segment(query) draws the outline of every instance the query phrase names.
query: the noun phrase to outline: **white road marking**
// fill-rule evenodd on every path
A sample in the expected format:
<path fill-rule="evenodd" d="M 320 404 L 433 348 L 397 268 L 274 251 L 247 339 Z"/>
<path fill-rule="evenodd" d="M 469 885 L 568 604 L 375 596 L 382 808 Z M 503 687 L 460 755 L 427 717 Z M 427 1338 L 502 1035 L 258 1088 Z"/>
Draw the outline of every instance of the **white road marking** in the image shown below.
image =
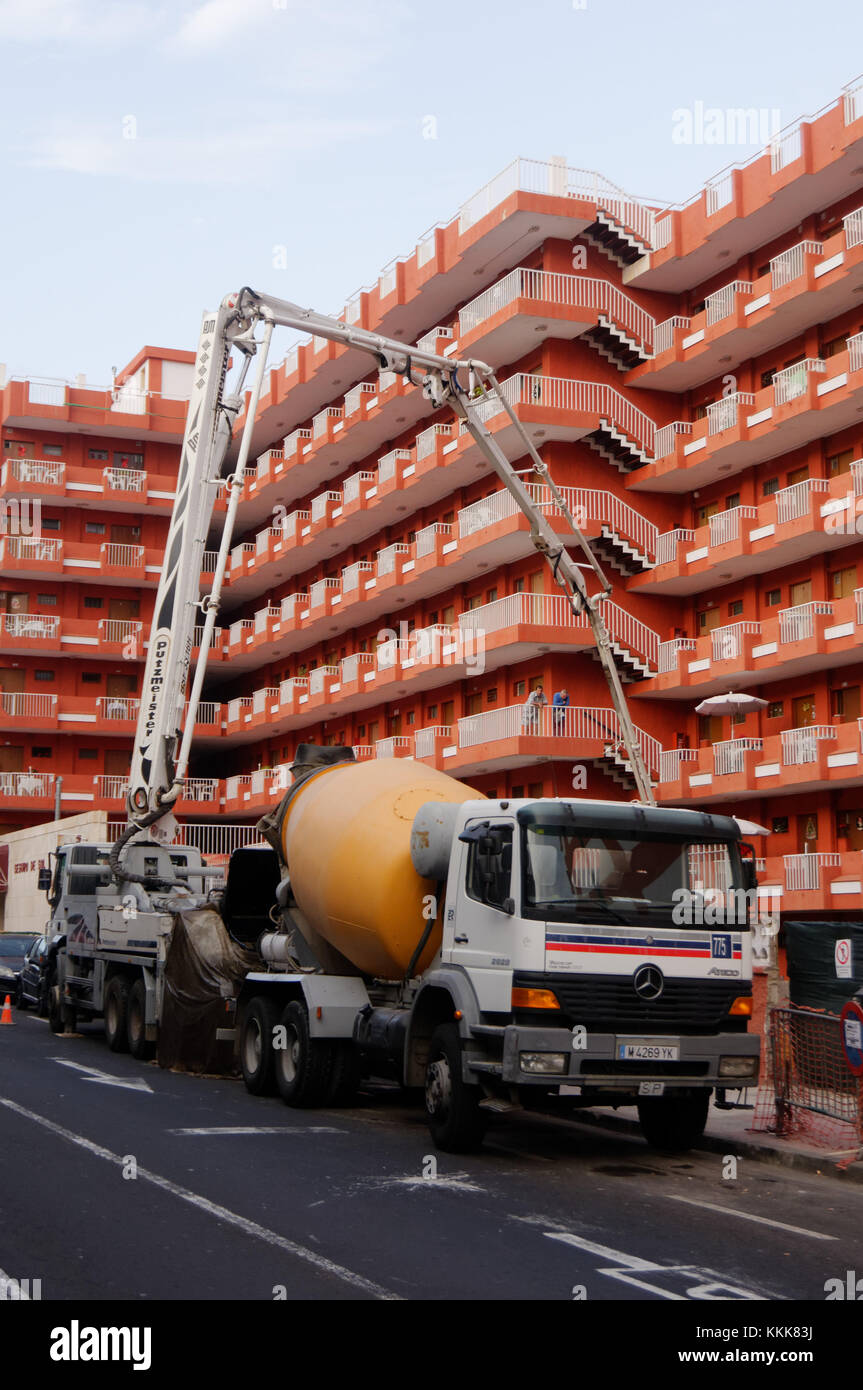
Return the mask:
<path fill-rule="evenodd" d="M 85 1074 L 85 1079 L 92 1082 L 146 1093 L 153 1094 L 152 1088 L 142 1078 L 122 1078 L 103 1072 L 96 1068 L 65 1059 L 55 1058 L 48 1059 Z"/>
<path fill-rule="evenodd" d="M 338 1279 L 376 1299 L 402 1302 L 401 1296 L 392 1292 L 357 1273 L 210 1200 L 140 1166 L 137 1170 L 137 1177 L 170 1194 L 220 1221 L 310 1264 L 321 1272 Z M 123 1157 L 52 1121 L 4 1097 L 0 1097 L 0 1104 L 97 1157 L 121 1167 L 124 1162 Z"/>
<path fill-rule="evenodd" d="M 469 1173 L 460 1172 L 449 1175 L 441 1175 L 426 1178 L 421 1175 L 412 1175 L 374 1180 L 374 1185 L 380 1187 L 402 1187 L 432 1190 L 437 1188 L 449 1191 L 462 1192 L 485 1193 L 485 1189 L 470 1180 Z"/>
<path fill-rule="evenodd" d="M 186 1128 L 173 1129 L 166 1132 L 173 1135 L 188 1136 L 205 1136 L 269 1134 L 284 1134 L 293 1135 L 331 1133 L 345 1133 L 346 1131 L 330 1126 L 307 1126 L 301 1127 L 279 1126 L 236 1126 L 238 1127 Z"/>
<path fill-rule="evenodd" d="M 0 1287 L 3 1291 L 3 1296 L 5 1300 L 12 1301 L 31 1301 L 28 1292 L 21 1289 L 19 1281 L 12 1276 L 8 1275 L 0 1268 Z"/>
<path fill-rule="evenodd" d="M 788 1232 L 802 1235 L 816 1239 L 832 1241 L 839 1239 L 836 1236 L 818 1232 L 758 1215 L 676 1194 L 661 1194 L 675 1200 L 693 1206 L 713 1211 L 725 1215 L 737 1217 Z"/>
<path fill-rule="evenodd" d="M 597 1268 L 597 1273 L 645 1290 L 669 1301 L 768 1301 L 768 1296 L 727 1283 L 722 1275 L 710 1269 L 693 1266 L 664 1265 L 620 1251 L 577 1235 L 541 1216 L 515 1217 L 521 1223 L 543 1228 L 544 1237 L 573 1247 L 611 1262 L 610 1267 Z M 678 1281 L 684 1280 L 685 1290 L 682 1294 L 635 1276 L 648 1273 Z"/>

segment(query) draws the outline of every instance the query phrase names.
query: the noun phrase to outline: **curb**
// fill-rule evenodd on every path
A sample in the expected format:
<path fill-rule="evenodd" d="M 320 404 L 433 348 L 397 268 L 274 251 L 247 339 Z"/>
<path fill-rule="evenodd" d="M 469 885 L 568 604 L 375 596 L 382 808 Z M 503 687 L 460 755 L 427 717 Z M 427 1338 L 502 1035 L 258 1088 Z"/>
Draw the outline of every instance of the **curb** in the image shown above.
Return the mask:
<path fill-rule="evenodd" d="M 806 1151 L 776 1148 L 772 1143 L 732 1135 L 724 1136 L 705 1132 L 693 1148 L 697 1151 L 705 1151 L 725 1155 L 730 1153 L 765 1163 L 774 1162 L 784 1167 L 863 1185 L 863 1162 L 857 1161 L 842 1171 L 837 1167 L 835 1158 L 826 1151 L 822 1154 Z M 629 1134 L 642 1136 L 638 1122 L 616 1114 L 600 1114 L 584 1111 L 578 1114 L 578 1122 L 588 1124 L 592 1127 L 602 1127 Z"/>

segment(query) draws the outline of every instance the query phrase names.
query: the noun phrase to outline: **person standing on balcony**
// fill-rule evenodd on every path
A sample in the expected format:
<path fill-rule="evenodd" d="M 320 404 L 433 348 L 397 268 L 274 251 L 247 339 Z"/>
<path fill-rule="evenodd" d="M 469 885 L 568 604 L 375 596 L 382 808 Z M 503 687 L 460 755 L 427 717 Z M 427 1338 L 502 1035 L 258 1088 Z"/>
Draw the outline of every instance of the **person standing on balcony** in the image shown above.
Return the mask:
<path fill-rule="evenodd" d="M 522 709 L 522 725 L 529 732 L 537 732 L 539 725 L 539 710 L 548 704 L 541 681 L 529 694 Z"/>
<path fill-rule="evenodd" d="M 565 709 L 570 705 L 570 698 L 567 690 L 564 688 L 554 693 L 552 702 L 553 710 L 553 733 L 559 736 L 564 732 L 565 722 Z"/>

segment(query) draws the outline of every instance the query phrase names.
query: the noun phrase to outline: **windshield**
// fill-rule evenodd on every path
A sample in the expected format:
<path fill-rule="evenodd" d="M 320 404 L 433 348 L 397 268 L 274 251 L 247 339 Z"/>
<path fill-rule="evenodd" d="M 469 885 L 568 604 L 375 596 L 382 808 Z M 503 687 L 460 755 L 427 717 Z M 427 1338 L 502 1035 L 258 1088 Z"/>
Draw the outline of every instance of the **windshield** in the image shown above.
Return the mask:
<path fill-rule="evenodd" d="M 523 827 L 524 915 L 555 920 L 632 922 L 667 918 L 669 925 L 701 925 L 710 921 L 747 922 L 738 846 L 727 842 L 696 842 L 684 837 L 640 835 L 632 838 L 609 832 L 580 831 L 564 825 L 534 824 Z"/>
<path fill-rule="evenodd" d="M 23 937 L 19 936 L 7 937 L 0 936 L 0 957 L 22 957 L 36 938 L 32 936 Z"/>

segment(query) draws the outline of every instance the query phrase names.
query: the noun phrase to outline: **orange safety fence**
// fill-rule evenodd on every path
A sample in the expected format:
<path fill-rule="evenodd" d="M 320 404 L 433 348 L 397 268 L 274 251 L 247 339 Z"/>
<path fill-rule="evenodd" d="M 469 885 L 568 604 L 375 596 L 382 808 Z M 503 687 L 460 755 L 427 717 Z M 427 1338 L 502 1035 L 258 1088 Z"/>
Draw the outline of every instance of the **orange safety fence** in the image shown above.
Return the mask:
<path fill-rule="evenodd" d="M 802 1008 L 783 1007 L 770 1010 L 769 1026 L 764 1038 L 766 1044 L 752 1130 L 803 1140 L 807 1145 L 827 1150 L 843 1169 L 863 1155 L 863 1078 L 852 1073 L 843 1050 L 840 1016 Z"/>

